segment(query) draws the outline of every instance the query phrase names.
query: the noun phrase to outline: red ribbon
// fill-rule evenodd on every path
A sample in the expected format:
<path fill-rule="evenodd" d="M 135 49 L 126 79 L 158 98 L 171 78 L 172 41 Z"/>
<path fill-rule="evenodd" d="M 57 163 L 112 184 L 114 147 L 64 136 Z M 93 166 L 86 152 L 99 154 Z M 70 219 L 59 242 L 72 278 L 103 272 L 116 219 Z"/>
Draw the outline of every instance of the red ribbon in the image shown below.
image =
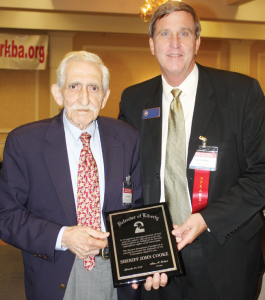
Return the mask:
<path fill-rule="evenodd" d="M 207 206 L 208 200 L 209 180 L 210 175 L 210 171 L 208 170 L 203 170 L 195 169 L 194 180 L 193 192 L 192 207 L 192 213 L 194 213 L 198 212 Z"/>

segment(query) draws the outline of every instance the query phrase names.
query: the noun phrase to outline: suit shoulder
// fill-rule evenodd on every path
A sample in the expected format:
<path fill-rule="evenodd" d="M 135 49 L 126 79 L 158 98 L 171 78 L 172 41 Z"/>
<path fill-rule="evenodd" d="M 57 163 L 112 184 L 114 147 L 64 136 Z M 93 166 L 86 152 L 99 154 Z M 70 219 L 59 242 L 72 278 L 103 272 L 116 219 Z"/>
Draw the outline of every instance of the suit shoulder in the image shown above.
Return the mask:
<path fill-rule="evenodd" d="M 48 118 L 50 119 L 45 119 L 38 121 L 33 122 L 22 125 L 12 130 L 9 135 L 14 135 L 18 137 L 21 137 L 30 135 L 34 135 L 34 133 L 38 135 L 41 135 L 42 132 L 46 132 L 48 127 L 50 126 L 50 124 L 54 118 Z"/>
<path fill-rule="evenodd" d="M 250 83 L 255 79 L 251 77 L 240 73 L 229 71 L 212 68 L 209 67 L 199 66 L 199 69 L 206 71 L 206 72 L 209 76 L 211 78 L 214 80 L 216 80 L 226 82 L 232 84 L 236 83 L 239 84 Z"/>

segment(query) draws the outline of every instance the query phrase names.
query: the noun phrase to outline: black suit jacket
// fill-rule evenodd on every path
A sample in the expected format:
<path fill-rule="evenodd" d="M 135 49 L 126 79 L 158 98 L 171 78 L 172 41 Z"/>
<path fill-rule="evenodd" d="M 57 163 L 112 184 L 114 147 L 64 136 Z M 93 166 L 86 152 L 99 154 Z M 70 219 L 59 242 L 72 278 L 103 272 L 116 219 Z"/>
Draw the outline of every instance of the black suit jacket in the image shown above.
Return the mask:
<path fill-rule="evenodd" d="M 208 267 L 213 280 L 221 299 L 253 299 L 257 288 L 257 279 L 263 264 L 261 249 L 261 228 L 263 223 L 259 212 L 265 203 L 265 133 L 264 110 L 264 96 L 257 80 L 240 74 L 203 67 L 198 64 L 199 76 L 188 153 L 187 167 L 187 177 L 191 199 L 193 190 L 194 170 L 188 169 L 190 163 L 200 143 L 199 135 L 207 137 L 207 145 L 218 147 L 217 171 L 210 173 L 208 205 L 201 213 L 211 232 L 205 231 L 199 238 L 203 247 Z M 160 196 L 160 174 L 162 118 L 142 119 L 142 113 L 144 109 L 160 107 L 162 113 L 162 86 L 161 75 L 152 79 L 128 88 L 123 92 L 121 101 L 119 118 L 131 124 L 140 132 L 141 138 L 140 152 L 144 199 L 146 204 L 159 202 Z"/>
<path fill-rule="evenodd" d="M 70 251 L 55 251 L 55 245 L 59 231 L 62 226 L 72 226 L 77 224 L 76 211 L 66 146 L 65 136 L 61 112 L 57 117 L 25 125 L 12 131 L 7 138 L 4 154 L 3 167 L 0 173 L 0 237 L 6 242 L 22 250 L 25 274 L 25 289 L 28 300 L 56 300 L 63 299 L 65 289 L 60 288 L 61 283 L 66 287 L 75 257 Z M 123 182 L 126 176 L 131 175 L 134 188 L 132 205 L 134 206 L 142 204 L 142 194 L 139 155 L 139 134 L 135 129 L 121 121 L 99 116 L 98 123 L 102 147 L 105 176 L 105 194 L 103 212 L 123 209 L 122 198 Z M 119 300 L 126 299 L 134 300 L 139 299 L 139 291 L 135 291 L 129 286 L 118 290 Z"/>

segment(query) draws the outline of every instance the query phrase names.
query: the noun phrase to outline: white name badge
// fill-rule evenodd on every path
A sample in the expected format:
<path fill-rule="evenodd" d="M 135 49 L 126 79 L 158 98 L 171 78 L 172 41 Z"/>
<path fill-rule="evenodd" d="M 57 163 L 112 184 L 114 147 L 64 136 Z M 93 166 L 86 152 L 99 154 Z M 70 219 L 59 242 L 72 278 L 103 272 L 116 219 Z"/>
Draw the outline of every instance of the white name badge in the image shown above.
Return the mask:
<path fill-rule="evenodd" d="M 132 188 L 123 188 L 123 205 L 132 205 Z"/>
<path fill-rule="evenodd" d="M 206 146 L 199 146 L 199 147 L 192 160 L 189 166 L 190 170 L 191 169 L 205 170 L 216 171 L 216 167 L 218 154 L 218 147 Z"/>

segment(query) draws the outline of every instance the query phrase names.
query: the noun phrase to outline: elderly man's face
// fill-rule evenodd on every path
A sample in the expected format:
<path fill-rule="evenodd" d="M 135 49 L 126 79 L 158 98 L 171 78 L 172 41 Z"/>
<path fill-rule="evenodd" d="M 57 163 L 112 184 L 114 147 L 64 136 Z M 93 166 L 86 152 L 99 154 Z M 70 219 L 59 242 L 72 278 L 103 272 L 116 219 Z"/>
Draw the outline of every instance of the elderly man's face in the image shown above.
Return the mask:
<path fill-rule="evenodd" d="M 100 109 L 105 107 L 109 94 L 109 89 L 104 96 L 104 92 L 102 78 L 102 72 L 99 66 L 95 63 L 81 61 L 83 62 L 70 62 L 66 69 L 66 76 L 64 85 L 61 91 L 62 99 L 60 100 L 60 96 L 54 98 L 59 105 L 64 105 L 66 112 L 66 116 L 71 123 L 82 130 L 86 129 L 98 116 Z"/>
<path fill-rule="evenodd" d="M 194 23 L 193 16 L 189 13 L 184 11 L 176 11 L 156 21 L 155 28 L 154 38 L 149 40 L 151 52 L 156 58 L 160 66 L 161 71 L 168 83 L 173 86 L 179 86 L 186 78 L 193 69 L 195 62 L 195 53 L 196 55 L 200 45 L 200 36 L 195 40 Z"/>

